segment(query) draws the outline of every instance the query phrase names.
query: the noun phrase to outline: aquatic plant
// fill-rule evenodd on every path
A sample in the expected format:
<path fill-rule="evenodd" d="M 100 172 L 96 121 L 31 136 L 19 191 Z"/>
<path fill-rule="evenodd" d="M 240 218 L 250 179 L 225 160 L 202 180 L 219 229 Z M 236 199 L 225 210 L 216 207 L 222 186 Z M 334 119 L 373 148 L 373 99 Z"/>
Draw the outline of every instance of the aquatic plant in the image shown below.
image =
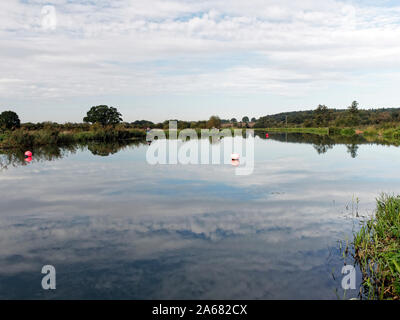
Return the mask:
<path fill-rule="evenodd" d="M 390 196 L 383 193 L 377 200 L 377 206 L 375 216 L 364 222 L 360 230 L 354 234 L 354 255 L 355 261 L 359 264 L 362 274 L 364 294 L 368 299 L 400 299 L 400 196 Z"/>

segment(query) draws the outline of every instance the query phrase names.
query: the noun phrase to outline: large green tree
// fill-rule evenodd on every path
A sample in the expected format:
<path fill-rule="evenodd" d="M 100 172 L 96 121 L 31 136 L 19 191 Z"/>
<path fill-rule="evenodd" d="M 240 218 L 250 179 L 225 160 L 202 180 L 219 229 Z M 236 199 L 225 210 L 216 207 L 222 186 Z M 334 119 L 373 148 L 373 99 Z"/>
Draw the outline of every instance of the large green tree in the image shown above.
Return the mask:
<path fill-rule="evenodd" d="M 349 106 L 347 110 L 348 116 L 348 124 L 352 125 L 356 125 L 359 124 L 360 120 L 360 115 L 359 111 L 358 106 L 359 105 L 357 101 L 353 101 L 351 105 L 352 106 Z"/>
<path fill-rule="evenodd" d="M 242 119 L 242 122 L 248 123 L 249 122 L 249 118 L 246 116 L 245 115 Z"/>
<path fill-rule="evenodd" d="M 112 107 L 108 107 L 107 105 L 101 105 L 97 106 L 93 106 L 87 113 L 87 115 L 83 120 L 84 122 L 95 123 L 99 123 L 104 126 L 107 125 L 114 125 L 119 123 L 123 120 L 122 119 L 121 115 L 116 108 Z"/>
<path fill-rule="evenodd" d="M 315 111 L 314 112 L 314 120 L 317 126 L 318 125 L 327 125 L 330 119 L 330 111 L 327 106 L 323 105 L 319 105 Z"/>
<path fill-rule="evenodd" d="M 15 112 L 11 111 L 5 111 L 0 114 L 0 128 L 7 129 L 12 129 L 19 128 L 20 126 L 20 120 L 18 116 Z"/>
<path fill-rule="evenodd" d="M 215 116 L 211 116 L 209 120 L 207 122 L 207 128 L 220 128 L 221 126 L 221 119 L 217 116 L 213 115 Z"/>

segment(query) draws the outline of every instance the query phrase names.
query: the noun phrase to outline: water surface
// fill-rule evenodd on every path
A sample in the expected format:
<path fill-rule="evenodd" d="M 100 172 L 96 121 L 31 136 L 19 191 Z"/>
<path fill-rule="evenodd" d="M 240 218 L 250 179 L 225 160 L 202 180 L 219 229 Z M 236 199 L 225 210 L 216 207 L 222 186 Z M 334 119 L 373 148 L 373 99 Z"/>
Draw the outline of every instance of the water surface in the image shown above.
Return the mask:
<path fill-rule="evenodd" d="M 8 152 L 0 156 L 0 298 L 7 299 L 288 299 L 342 299 L 340 271 L 343 264 L 338 247 L 338 240 L 350 239 L 358 221 L 357 215 L 370 215 L 375 207 L 375 199 L 381 192 L 400 193 L 400 148 L 352 140 L 339 143 L 316 136 L 270 134 L 270 139 L 255 138 L 255 172 L 248 176 L 236 176 L 231 165 L 149 165 L 146 161 L 147 143 L 119 144 L 94 144 L 34 151 L 34 161 L 25 165 L 22 152 Z M 47 292 L 41 288 L 41 267 L 48 264 L 54 265 L 57 271 L 57 290 Z M 356 296 L 358 292 L 347 292 L 346 297 Z"/>

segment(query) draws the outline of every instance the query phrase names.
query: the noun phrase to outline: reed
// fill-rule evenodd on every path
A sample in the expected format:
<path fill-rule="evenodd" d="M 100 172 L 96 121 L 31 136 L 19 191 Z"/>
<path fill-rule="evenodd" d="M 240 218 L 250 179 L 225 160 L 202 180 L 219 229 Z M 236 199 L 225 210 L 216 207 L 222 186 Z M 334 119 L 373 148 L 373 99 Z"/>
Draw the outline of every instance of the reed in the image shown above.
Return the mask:
<path fill-rule="evenodd" d="M 357 264 L 359 264 L 362 274 L 364 294 L 368 299 L 400 299 L 400 196 L 393 196 L 382 194 L 377 200 L 377 206 L 375 216 L 365 221 L 358 232 L 354 234 L 354 256 Z"/>
<path fill-rule="evenodd" d="M 16 148 L 31 147 L 49 145 L 62 145 L 79 142 L 85 142 L 94 141 L 105 142 L 126 140 L 133 139 L 145 138 L 146 134 L 144 130 L 135 129 L 113 128 L 102 128 L 100 129 L 85 131 L 65 131 L 45 129 L 30 131 L 31 130 L 22 129 L 11 131 L 3 135 L 3 137 L 0 141 L 0 148 Z"/>
<path fill-rule="evenodd" d="M 264 132 L 285 133 L 308 133 L 322 135 L 328 135 L 329 133 L 329 128 L 307 128 L 303 127 L 293 128 L 287 128 L 284 127 L 280 128 L 255 128 L 255 131 L 258 132 L 262 131 Z"/>

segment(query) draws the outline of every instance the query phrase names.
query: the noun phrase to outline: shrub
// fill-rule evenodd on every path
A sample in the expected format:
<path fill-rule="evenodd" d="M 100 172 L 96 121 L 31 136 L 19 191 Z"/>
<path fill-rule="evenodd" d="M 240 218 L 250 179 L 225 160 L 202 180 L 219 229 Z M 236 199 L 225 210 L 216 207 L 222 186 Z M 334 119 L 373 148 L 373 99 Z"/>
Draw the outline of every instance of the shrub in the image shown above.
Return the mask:
<path fill-rule="evenodd" d="M 378 135 L 378 130 L 377 132 L 376 128 L 372 127 L 368 127 L 368 128 L 364 130 L 363 135 L 368 136 L 374 136 Z"/>
<path fill-rule="evenodd" d="M 332 135 L 339 135 L 341 133 L 341 129 L 336 127 L 329 127 L 329 134 Z"/>
<path fill-rule="evenodd" d="M 352 128 L 343 128 L 345 129 L 341 129 L 341 134 L 347 136 L 351 136 L 355 135 L 355 130 Z"/>

